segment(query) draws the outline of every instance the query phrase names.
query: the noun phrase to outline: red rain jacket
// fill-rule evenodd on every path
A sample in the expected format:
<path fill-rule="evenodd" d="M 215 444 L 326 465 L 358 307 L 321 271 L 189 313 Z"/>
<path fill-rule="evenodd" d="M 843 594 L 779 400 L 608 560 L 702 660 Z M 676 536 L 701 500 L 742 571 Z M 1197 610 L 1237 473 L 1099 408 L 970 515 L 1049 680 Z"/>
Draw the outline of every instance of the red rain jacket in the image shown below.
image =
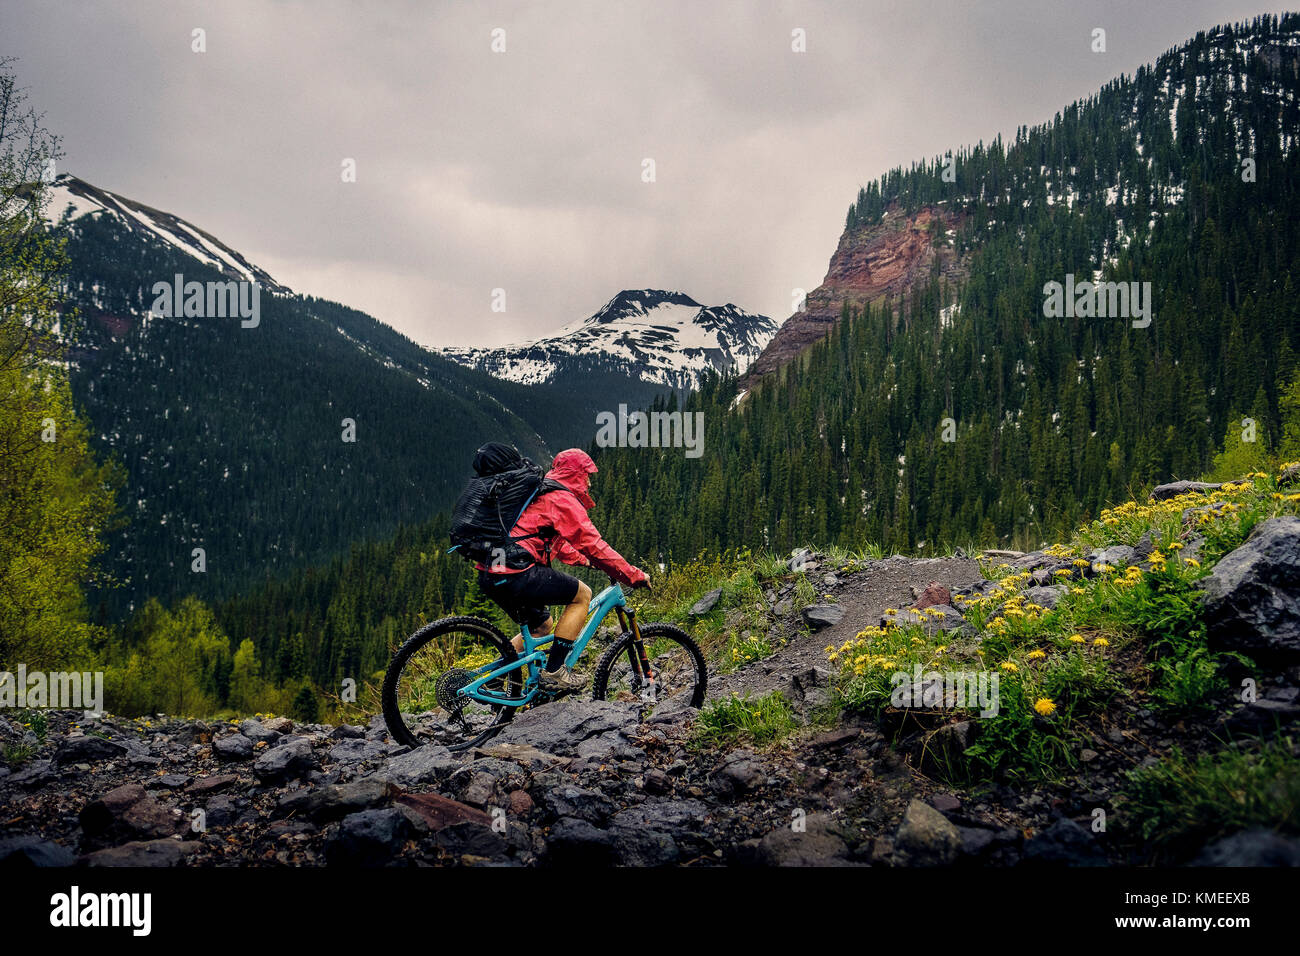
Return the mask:
<path fill-rule="evenodd" d="M 554 558 L 566 564 L 595 566 L 624 584 L 631 585 L 647 579 L 647 574 L 629 563 L 605 541 L 586 513 L 595 504 L 589 493 L 590 475 L 598 470 L 591 458 L 580 449 L 569 449 L 558 454 L 546 476 L 565 486 L 568 491 L 556 490 L 538 497 L 523 512 L 510 534 L 517 537 L 553 530 L 553 537 L 527 537 L 517 543 L 544 565 Z M 510 571 L 498 571 L 494 573 L 519 573 Z"/>

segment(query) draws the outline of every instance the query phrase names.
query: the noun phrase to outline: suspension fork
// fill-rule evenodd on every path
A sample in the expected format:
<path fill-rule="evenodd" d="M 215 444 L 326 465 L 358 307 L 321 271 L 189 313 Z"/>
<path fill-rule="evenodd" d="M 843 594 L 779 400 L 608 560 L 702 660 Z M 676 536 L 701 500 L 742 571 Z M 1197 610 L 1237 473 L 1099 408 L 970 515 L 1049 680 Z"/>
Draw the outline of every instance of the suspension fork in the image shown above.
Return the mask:
<path fill-rule="evenodd" d="M 651 666 L 638 625 L 635 608 L 620 606 L 615 609 L 622 629 L 632 633 L 632 641 L 629 650 L 629 657 L 633 670 L 644 681 L 651 681 L 657 676 L 652 671 Z"/>

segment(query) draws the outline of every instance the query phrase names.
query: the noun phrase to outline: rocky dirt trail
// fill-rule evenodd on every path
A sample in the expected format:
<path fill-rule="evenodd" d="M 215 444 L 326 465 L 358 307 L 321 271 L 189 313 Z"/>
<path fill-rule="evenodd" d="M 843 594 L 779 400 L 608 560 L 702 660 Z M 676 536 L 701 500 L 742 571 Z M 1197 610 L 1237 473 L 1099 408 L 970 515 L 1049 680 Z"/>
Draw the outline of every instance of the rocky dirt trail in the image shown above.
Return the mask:
<path fill-rule="evenodd" d="M 1087 826 L 1097 806 L 1110 806 L 1124 770 L 1153 761 L 1175 743 L 1194 751 L 1206 728 L 1165 722 L 1149 711 L 1130 707 L 1097 733 L 1075 775 L 1050 785 L 989 784 L 969 791 L 942 785 L 929 772 L 918 743 L 941 731 L 960 746 L 970 722 L 939 716 L 940 726 L 910 730 L 849 715 L 831 730 L 808 727 L 769 750 L 703 748 L 692 740 L 693 710 L 642 712 L 639 704 L 568 698 L 522 713 L 499 735 L 475 752 L 455 755 L 437 745 L 408 749 L 391 741 L 379 716 L 364 726 L 297 725 L 285 718 L 220 721 L 87 717 L 75 712 L 47 712 L 42 735 L 0 713 L 0 747 L 27 752 L 28 759 L 0 768 L 0 866 L 341 866 L 794 865 L 874 866 L 1101 865 L 1139 862 L 1132 849 Z M 825 649 L 878 622 L 886 608 L 907 608 L 934 581 L 952 592 L 979 590 L 984 579 L 973 560 L 889 558 L 842 570 L 816 566 L 820 556 L 810 555 L 803 568 L 827 602 L 794 612 L 791 580 L 774 583 L 767 595 L 778 650 L 768 658 L 712 679 L 712 697 L 782 691 L 801 712 L 830 697 Z M 1259 702 L 1223 707 L 1224 721 L 1237 731 L 1300 718 L 1300 669 L 1291 666 L 1263 687 Z M 1300 865 L 1300 841 L 1250 830 L 1204 848 L 1203 862 Z M 1300 569 L 1300 527 L 1285 526 L 1255 546 L 1253 572 L 1237 561 L 1222 604 L 1231 609 L 1235 595 L 1276 577 L 1274 552 L 1289 540 Z M 1054 559 L 1039 553 L 1019 559 L 1049 581 Z M 960 612 L 945 607 L 945 626 L 964 627 Z M 1231 633 L 1259 627 L 1233 619 L 1223 626 Z M 1300 636 L 1300 608 L 1287 609 Z"/>
<path fill-rule="evenodd" d="M 840 645 L 866 627 L 878 623 L 886 610 L 908 608 L 933 581 L 953 591 L 984 580 L 977 561 L 967 558 L 911 559 L 896 555 L 850 571 L 823 571 L 815 558 L 805 570 L 816 585 L 819 596 L 829 594 L 843 614 L 834 622 L 810 634 L 797 617 L 787 621 L 785 637 L 788 643 L 771 656 L 729 674 L 710 676 L 709 699 L 717 699 L 734 694 L 758 696 L 780 690 L 799 702 L 812 687 L 824 687 L 830 672 L 825 647 Z"/>

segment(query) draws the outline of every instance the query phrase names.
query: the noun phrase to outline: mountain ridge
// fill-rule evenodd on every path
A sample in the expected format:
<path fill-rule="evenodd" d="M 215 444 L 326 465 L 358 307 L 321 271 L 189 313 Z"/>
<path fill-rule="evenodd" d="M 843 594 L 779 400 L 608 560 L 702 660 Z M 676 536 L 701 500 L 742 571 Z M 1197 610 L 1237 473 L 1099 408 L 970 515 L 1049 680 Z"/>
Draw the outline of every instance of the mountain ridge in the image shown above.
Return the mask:
<path fill-rule="evenodd" d="M 742 373 L 776 332 L 777 324 L 765 316 L 749 313 L 731 303 L 707 307 L 682 292 L 651 289 L 621 290 L 592 315 L 570 323 L 551 334 L 512 345 L 490 348 L 447 347 L 438 351 L 446 357 L 504 379 L 536 385 L 551 382 L 579 367 L 621 368 L 643 382 L 678 389 L 695 387 L 707 371 Z"/>
<path fill-rule="evenodd" d="M 293 291 L 273 279 L 267 271 L 251 263 L 241 254 L 211 234 L 174 215 L 89 183 L 69 173 L 63 173 L 56 177 L 50 187 L 51 196 L 47 214 L 56 222 L 88 215 L 108 214 L 119 220 L 130 230 L 142 229 L 190 256 L 232 278 L 257 282 L 267 291 L 288 295 Z"/>
<path fill-rule="evenodd" d="M 1015 191 L 1026 208 L 1033 202 L 1082 209 L 1098 204 L 1112 211 L 1116 223 L 1097 258 L 1100 267 L 1154 226 L 1156 218 L 1181 202 L 1186 189 L 1185 162 L 1163 165 L 1149 151 L 1202 134 L 1211 117 L 1233 116 L 1239 124 L 1268 102 L 1280 123 L 1296 111 L 1295 82 L 1300 76 L 1300 42 L 1291 13 L 1284 18 L 1216 26 L 1169 50 L 1131 75 L 1122 75 L 1104 85 L 1097 95 L 1076 101 L 1059 111 L 1053 121 L 1018 128 L 1015 139 L 1004 146 L 1002 138 L 890 170 L 858 192 L 822 283 L 808 295 L 805 308 L 790 316 L 741 381 L 749 390 L 806 351 L 839 321 L 842 310 L 890 300 L 897 314 L 900 302 L 929 279 L 935 261 L 952 288 L 950 306 L 966 277 L 970 251 L 1001 223 L 1018 218 L 1021 210 L 1005 209 L 971 218 L 972 206 L 997 206 Z M 1109 134 L 1105 149 L 1128 154 L 1133 173 L 1144 164 L 1144 175 L 1102 184 L 1092 181 L 1092 169 L 1075 166 L 1058 167 L 1047 149 L 1036 156 L 1033 166 L 992 184 L 981 175 L 990 161 L 1017 148 L 1032 135 L 1044 136 L 1056 124 L 1079 124 L 1081 111 L 1122 94 L 1119 136 Z M 1290 137 L 1284 133 L 1280 141 L 1283 158 L 1290 152 Z M 1209 99 L 1215 106 L 1198 114 L 1196 102 Z M 893 233 L 902 231 L 911 241 L 890 240 Z M 1249 104 L 1245 115 L 1236 110 L 1239 103 Z M 1253 165 L 1263 157 L 1242 155 Z"/>
<path fill-rule="evenodd" d="M 247 329 L 239 319 L 153 315 L 154 285 L 182 273 L 188 281 L 275 281 L 229 246 L 180 219 L 69 178 L 61 180 L 53 213 L 69 243 L 65 301 L 79 315 L 64 342 L 74 398 L 88 419 L 94 450 L 123 465 L 123 526 L 109 532 L 106 570 L 119 586 L 95 594 L 100 622 L 115 618 L 152 596 L 166 601 L 190 593 L 214 603 L 257 581 L 329 561 L 360 541 L 385 538 L 448 507 L 460 490 L 475 448 L 489 438 L 511 441 L 533 457 L 546 457 L 548 445 L 541 433 L 570 417 L 557 396 L 528 392 L 439 357 L 372 317 L 336 303 L 292 293 L 277 282 L 261 300 L 260 323 Z"/>

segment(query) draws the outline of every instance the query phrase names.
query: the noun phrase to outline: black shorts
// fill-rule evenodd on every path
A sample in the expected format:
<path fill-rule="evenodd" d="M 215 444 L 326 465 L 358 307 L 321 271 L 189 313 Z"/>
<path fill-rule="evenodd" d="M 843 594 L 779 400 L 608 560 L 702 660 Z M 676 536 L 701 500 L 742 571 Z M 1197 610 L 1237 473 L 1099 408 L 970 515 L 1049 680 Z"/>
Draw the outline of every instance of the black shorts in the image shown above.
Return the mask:
<path fill-rule="evenodd" d="M 506 612 L 515 623 L 533 630 L 542 627 L 551 616 L 549 608 L 553 605 L 568 605 L 576 596 L 580 586 L 578 579 L 543 565 L 534 565 L 524 571 L 508 574 L 480 571 L 478 581 L 484 593 Z"/>

